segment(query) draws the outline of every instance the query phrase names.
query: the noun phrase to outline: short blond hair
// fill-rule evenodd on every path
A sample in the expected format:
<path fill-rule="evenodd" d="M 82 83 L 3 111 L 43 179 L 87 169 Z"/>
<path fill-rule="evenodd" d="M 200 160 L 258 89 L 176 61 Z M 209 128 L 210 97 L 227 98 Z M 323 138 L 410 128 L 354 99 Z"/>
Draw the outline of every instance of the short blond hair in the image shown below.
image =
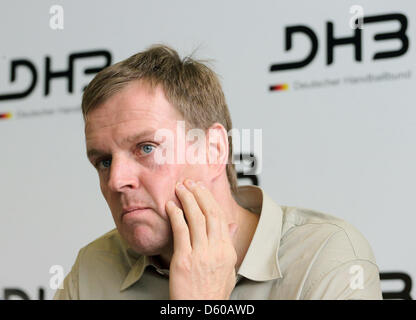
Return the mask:
<path fill-rule="evenodd" d="M 230 115 L 218 76 L 201 61 L 195 60 L 189 56 L 181 59 L 176 51 L 168 46 L 159 44 L 151 46 L 146 50 L 133 55 L 126 59 L 100 71 L 88 85 L 83 93 L 82 102 L 82 112 L 86 122 L 88 113 L 133 81 L 142 80 L 154 87 L 160 84 L 163 89 L 167 100 L 180 112 L 189 128 L 199 128 L 206 131 L 211 125 L 218 122 L 223 125 L 227 133 L 232 129 L 232 123 Z M 228 137 L 229 151 L 226 172 L 232 194 L 236 196 L 237 186 L 237 177 L 233 160 L 233 153 L 232 138 L 229 133 Z"/>

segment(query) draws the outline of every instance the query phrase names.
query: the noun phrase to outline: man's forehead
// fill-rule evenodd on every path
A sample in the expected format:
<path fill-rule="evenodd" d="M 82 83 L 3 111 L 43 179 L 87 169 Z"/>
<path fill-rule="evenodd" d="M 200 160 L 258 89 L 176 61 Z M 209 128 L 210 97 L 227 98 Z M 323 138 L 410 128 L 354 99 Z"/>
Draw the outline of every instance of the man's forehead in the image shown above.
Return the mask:
<path fill-rule="evenodd" d="M 121 103 L 116 105 L 106 104 L 101 105 L 89 113 L 85 123 L 85 133 L 88 134 L 93 133 L 98 130 L 106 129 L 111 130 L 118 127 L 122 127 L 132 125 L 142 127 L 146 124 L 168 121 L 173 117 L 167 113 L 169 112 L 162 113 L 160 108 L 153 105 L 125 105 Z"/>
<path fill-rule="evenodd" d="M 159 87 L 152 91 L 144 90 L 137 83 L 128 87 L 90 111 L 86 119 L 85 126 L 85 134 L 87 145 L 87 150 L 92 149 L 96 150 L 101 149 L 108 148 L 109 141 L 114 142 L 120 146 L 134 142 L 140 139 L 154 137 L 158 129 L 167 129 L 171 130 L 176 128 L 177 120 L 182 120 L 183 118 L 179 111 L 166 100 L 163 90 Z"/>
<path fill-rule="evenodd" d="M 140 81 L 134 81 L 111 96 L 95 107 L 91 109 L 87 116 L 86 126 L 90 126 L 101 125 L 113 122 L 116 123 L 136 118 L 145 120 L 163 118 L 170 118 L 178 116 L 178 112 L 166 98 L 163 88 L 159 85 L 152 88 L 144 82 Z"/>
<path fill-rule="evenodd" d="M 170 117 L 166 117 L 162 115 L 159 115 L 150 111 L 132 110 L 121 110 L 112 114 L 105 113 L 101 114 L 94 114 L 85 121 L 85 133 L 86 137 L 90 137 L 103 134 L 104 133 L 112 133 L 118 135 L 122 132 L 127 132 L 127 134 L 132 131 L 140 130 L 144 131 L 143 127 L 153 127 L 157 128 L 166 126 L 170 121 L 175 120 Z"/>

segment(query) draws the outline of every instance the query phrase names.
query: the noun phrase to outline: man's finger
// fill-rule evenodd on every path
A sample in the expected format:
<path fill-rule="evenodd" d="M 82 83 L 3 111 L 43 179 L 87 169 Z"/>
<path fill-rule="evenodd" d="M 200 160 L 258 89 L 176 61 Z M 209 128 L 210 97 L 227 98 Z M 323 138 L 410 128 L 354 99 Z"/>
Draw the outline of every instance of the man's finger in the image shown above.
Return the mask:
<path fill-rule="evenodd" d="M 192 247 L 205 245 L 207 242 L 207 237 L 206 220 L 204 215 L 201 209 L 192 192 L 185 187 L 184 185 L 179 183 L 176 187 L 176 192 L 177 196 L 181 202 L 188 223 L 190 235 L 191 243 Z"/>
<path fill-rule="evenodd" d="M 209 190 L 203 186 L 201 182 L 191 185 L 186 181 L 188 187 L 193 193 L 195 198 L 205 217 L 206 221 L 206 231 L 208 240 L 217 240 L 222 238 L 222 231 L 221 220 L 225 218 L 223 212 Z"/>
<path fill-rule="evenodd" d="M 172 227 L 173 234 L 174 252 L 187 252 L 192 250 L 190 241 L 190 237 L 189 230 L 184 217 L 183 211 L 178 207 L 176 205 L 173 201 L 169 201 L 166 205 L 166 211 L 168 214 L 170 222 Z"/>

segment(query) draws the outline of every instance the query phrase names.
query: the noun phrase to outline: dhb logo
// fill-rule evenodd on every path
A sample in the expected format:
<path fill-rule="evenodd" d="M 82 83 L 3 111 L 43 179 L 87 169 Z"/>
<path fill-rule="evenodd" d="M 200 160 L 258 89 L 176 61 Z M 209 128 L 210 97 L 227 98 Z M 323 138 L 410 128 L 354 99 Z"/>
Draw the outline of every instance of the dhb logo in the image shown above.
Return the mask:
<path fill-rule="evenodd" d="M 404 55 L 407 51 L 409 47 L 409 39 L 406 33 L 408 24 L 407 17 L 400 13 L 389 14 L 370 16 L 355 19 L 355 25 L 357 26 L 374 23 L 381 23 L 389 21 L 397 21 L 401 27 L 397 30 L 385 33 L 377 33 L 374 37 L 374 41 L 381 41 L 395 39 L 400 42 L 400 47 L 396 50 L 376 52 L 373 56 L 373 60 L 392 58 L 398 57 Z M 293 36 L 299 33 L 308 38 L 311 44 L 310 51 L 306 54 L 304 59 L 297 61 L 273 64 L 269 67 L 271 72 L 302 68 L 306 66 L 314 60 L 318 50 L 318 38 L 316 34 L 311 28 L 304 25 L 294 25 L 285 28 L 285 52 L 292 49 Z M 326 24 L 326 64 L 331 65 L 334 61 L 334 47 L 345 45 L 350 45 L 354 47 L 354 57 L 355 61 L 362 61 L 362 33 L 365 28 L 359 27 L 353 29 L 353 35 L 349 37 L 337 38 L 334 34 L 334 23 L 329 21 Z"/>
<path fill-rule="evenodd" d="M 80 59 L 97 57 L 102 59 L 104 57 L 104 63 L 100 65 L 84 69 L 84 74 L 95 74 L 111 64 L 111 55 L 109 51 L 103 50 L 98 50 L 96 51 L 78 52 L 70 54 L 68 58 L 68 66 L 66 70 L 52 70 L 52 58 L 48 56 L 45 57 L 44 74 L 44 96 L 49 96 L 51 89 L 51 81 L 57 79 L 62 78 L 67 80 L 67 89 L 68 93 L 73 93 L 74 83 L 74 74 L 76 63 Z M 10 81 L 11 83 L 15 82 L 18 74 L 23 75 L 29 80 L 26 88 L 20 91 L 1 93 L 0 91 L 0 101 L 5 100 L 12 100 L 25 98 L 31 94 L 37 85 L 38 81 L 38 70 L 34 64 L 29 59 L 15 59 L 10 61 Z M 21 73 L 16 71 L 21 69 Z"/>

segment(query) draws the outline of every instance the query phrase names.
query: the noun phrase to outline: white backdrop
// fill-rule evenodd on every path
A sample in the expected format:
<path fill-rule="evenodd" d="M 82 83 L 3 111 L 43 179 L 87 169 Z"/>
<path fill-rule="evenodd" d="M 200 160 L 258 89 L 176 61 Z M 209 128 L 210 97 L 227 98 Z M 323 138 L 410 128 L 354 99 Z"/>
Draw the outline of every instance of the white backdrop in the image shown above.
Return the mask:
<path fill-rule="evenodd" d="M 80 248 L 114 227 L 111 214 L 99 190 L 98 177 L 86 158 L 82 118 L 80 108 L 82 90 L 95 74 L 85 74 L 85 69 L 102 67 L 106 62 L 104 55 L 75 59 L 72 70 L 68 67 L 70 54 L 103 50 L 111 55 L 113 64 L 155 43 L 165 43 L 177 49 L 182 56 L 196 51 L 195 58 L 214 59 L 210 66 L 220 75 L 235 128 L 263 129 L 262 163 L 262 171 L 258 176 L 260 184 L 279 204 L 310 208 L 339 216 L 356 226 L 366 237 L 372 246 L 381 272 L 400 272 L 416 278 L 414 195 L 416 176 L 416 152 L 414 138 L 416 134 L 415 26 L 416 6 L 415 1 L 257 1 L 114 1 L 110 3 L 99 1 L 30 1 L 2 0 L 0 4 L 0 140 L 2 147 L 0 154 L 0 298 L 6 298 L 6 290 L 21 290 L 31 299 L 39 299 L 39 289 L 44 290 L 43 298 L 50 299 L 54 292 L 49 286 L 51 265 L 62 265 L 66 274 L 70 269 Z M 334 63 L 327 65 L 327 22 L 333 22 L 335 38 L 352 37 L 355 31 L 350 27 L 351 5 L 361 5 L 366 17 L 401 13 L 407 20 L 408 49 L 400 56 L 374 60 L 374 53 L 399 50 L 403 44 L 400 39 L 376 41 L 374 35 L 399 31 L 399 20 L 364 24 L 361 33 L 362 61 L 355 61 L 353 44 L 334 46 Z M 285 27 L 304 25 L 315 34 L 318 46 L 314 59 L 302 68 L 271 72 L 270 66 L 304 59 L 310 52 L 311 42 L 304 33 L 293 34 L 291 50 L 285 50 Z M 47 81 L 47 57 L 52 72 L 73 70 L 73 92 L 68 91 L 68 78 L 57 78 Z M 64 29 L 54 29 L 49 25 L 54 15 L 48 12 L 53 4 L 63 7 Z M 400 291 L 404 285 L 401 281 L 382 281 L 383 291 Z M 287 84 L 288 90 L 270 91 L 270 85 Z M 27 91 L 32 82 L 34 86 L 24 97 L 14 98 L 11 94 Z M 11 82 L 13 61 L 16 65 L 15 81 Z M 44 93 L 49 82 L 49 94 Z"/>

